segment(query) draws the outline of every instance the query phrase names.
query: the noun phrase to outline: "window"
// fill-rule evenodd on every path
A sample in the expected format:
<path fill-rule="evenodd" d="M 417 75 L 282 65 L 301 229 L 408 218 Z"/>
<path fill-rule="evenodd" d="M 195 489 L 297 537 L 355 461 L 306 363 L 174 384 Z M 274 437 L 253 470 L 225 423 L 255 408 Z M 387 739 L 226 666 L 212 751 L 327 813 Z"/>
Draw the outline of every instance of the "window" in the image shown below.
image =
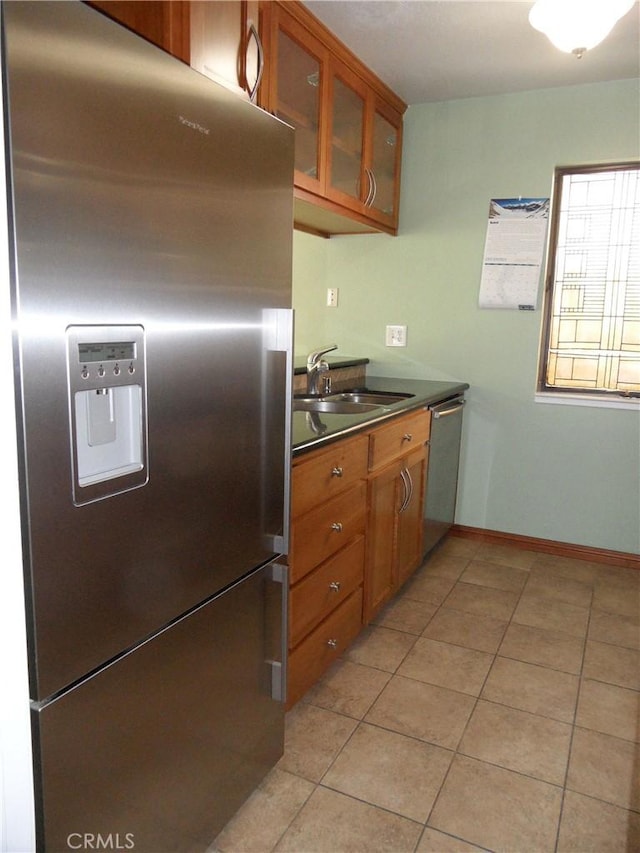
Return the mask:
<path fill-rule="evenodd" d="M 550 233 L 539 385 L 539 391 L 556 391 L 640 397 L 640 163 L 581 168 L 557 168 L 555 177 Z"/>

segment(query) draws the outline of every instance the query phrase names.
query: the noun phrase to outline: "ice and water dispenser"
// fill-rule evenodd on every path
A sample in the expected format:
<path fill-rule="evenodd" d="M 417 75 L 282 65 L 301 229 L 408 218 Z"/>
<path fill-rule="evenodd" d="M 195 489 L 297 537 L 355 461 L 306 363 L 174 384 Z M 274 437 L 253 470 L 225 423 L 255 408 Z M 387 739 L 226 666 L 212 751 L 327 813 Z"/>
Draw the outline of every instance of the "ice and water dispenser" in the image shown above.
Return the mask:
<path fill-rule="evenodd" d="M 88 503 L 144 485 L 148 479 L 147 462 L 146 375 L 144 329 L 140 325 L 70 326 L 67 330 L 68 350 L 67 354 L 73 473 L 73 498 L 76 505 Z"/>

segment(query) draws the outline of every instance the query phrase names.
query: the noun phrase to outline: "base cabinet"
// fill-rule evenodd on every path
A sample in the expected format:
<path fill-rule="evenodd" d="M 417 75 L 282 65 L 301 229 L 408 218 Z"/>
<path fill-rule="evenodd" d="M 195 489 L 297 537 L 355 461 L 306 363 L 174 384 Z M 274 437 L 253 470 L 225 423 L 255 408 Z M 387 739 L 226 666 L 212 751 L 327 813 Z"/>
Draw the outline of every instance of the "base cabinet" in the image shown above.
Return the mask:
<path fill-rule="evenodd" d="M 292 515 L 289 562 L 290 568 L 288 692 L 287 707 L 293 705 L 352 642 L 362 628 L 366 516 L 366 484 L 368 453 L 368 438 L 360 434 L 295 460 L 292 472 Z"/>
<path fill-rule="evenodd" d="M 423 508 L 430 428 L 430 412 L 420 411 L 395 420 L 373 431 L 370 436 L 370 467 L 367 533 L 368 541 L 365 580 L 365 599 L 364 622 L 370 621 L 420 564 L 422 554 Z"/>
<path fill-rule="evenodd" d="M 345 601 L 334 609 L 327 618 L 315 629 L 289 654 L 288 689 L 287 708 L 295 704 L 329 667 L 349 646 L 360 632 L 362 625 L 362 604 L 363 600 L 362 585 Z"/>
<path fill-rule="evenodd" d="M 290 562 L 288 695 L 287 706 L 291 707 L 323 674 L 419 565 L 422 557 L 423 503 L 431 413 L 425 409 L 394 418 L 380 427 L 335 442 L 328 448 L 314 451 L 295 459 L 292 474 L 292 512 Z"/>

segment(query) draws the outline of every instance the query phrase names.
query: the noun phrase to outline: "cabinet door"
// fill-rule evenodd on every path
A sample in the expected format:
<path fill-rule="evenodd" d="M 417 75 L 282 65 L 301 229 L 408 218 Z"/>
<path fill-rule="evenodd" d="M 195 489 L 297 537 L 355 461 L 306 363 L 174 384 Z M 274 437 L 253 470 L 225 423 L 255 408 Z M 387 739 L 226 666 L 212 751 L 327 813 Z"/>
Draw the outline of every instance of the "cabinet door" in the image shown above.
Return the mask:
<path fill-rule="evenodd" d="M 367 179 L 371 186 L 371 191 L 367 199 L 368 215 L 397 226 L 402 138 L 402 118 L 376 97 L 372 100 L 372 109 L 370 115 L 369 148 L 367 154 Z"/>
<path fill-rule="evenodd" d="M 295 128 L 295 185 L 314 193 L 321 193 L 326 131 L 326 123 L 323 109 L 326 83 L 327 51 L 320 42 L 312 37 L 306 29 L 288 15 L 274 3 L 268 11 L 269 21 L 268 91 L 265 105 L 277 116 Z"/>
<path fill-rule="evenodd" d="M 247 99 L 253 99 L 256 93 L 262 66 L 262 50 L 258 33 L 258 3 L 245 0 L 228 0 L 224 2 L 210 2 L 206 0 L 194 0 L 191 4 L 191 66 L 195 69 Z"/>
<path fill-rule="evenodd" d="M 190 5 L 188 0 L 148 0 L 141 2 L 134 0 L 93 0 L 89 4 L 105 14 L 188 64 L 190 57 Z"/>
<path fill-rule="evenodd" d="M 369 505 L 367 559 L 365 578 L 365 622 L 369 622 L 382 606 L 391 596 L 395 587 L 395 559 L 396 525 L 402 490 L 402 482 L 399 475 L 400 467 L 397 463 L 386 468 L 369 482 Z"/>
<path fill-rule="evenodd" d="M 400 587 L 418 566 L 422 557 L 422 542 L 423 522 L 422 515 L 427 455 L 428 448 L 418 450 L 401 461 L 401 478 L 403 482 L 404 499 L 400 505 L 398 515 L 396 558 L 397 564 L 397 583 Z"/>
<path fill-rule="evenodd" d="M 360 210 L 364 210 L 362 202 L 371 189 L 370 184 L 365 182 L 364 161 L 364 142 L 367 89 L 363 82 L 343 64 L 333 61 L 330 66 L 329 99 L 330 120 L 329 129 L 330 142 L 327 168 L 326 195 L 339 203 Z"/>

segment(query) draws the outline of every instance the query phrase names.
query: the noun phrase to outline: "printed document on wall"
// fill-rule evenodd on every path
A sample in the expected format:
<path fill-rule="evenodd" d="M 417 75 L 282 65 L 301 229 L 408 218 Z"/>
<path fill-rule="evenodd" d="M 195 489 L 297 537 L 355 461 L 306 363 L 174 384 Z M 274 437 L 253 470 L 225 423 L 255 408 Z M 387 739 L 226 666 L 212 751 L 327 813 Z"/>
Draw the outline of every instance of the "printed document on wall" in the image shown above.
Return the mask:
<path fill-rule="evenodd" d="M 478 305 L 482 308 L 504 308 L 524 310 L 535 310 L 549 216 L 549 198 L 519 198 L 491 199 L 490 204 Z"/>

